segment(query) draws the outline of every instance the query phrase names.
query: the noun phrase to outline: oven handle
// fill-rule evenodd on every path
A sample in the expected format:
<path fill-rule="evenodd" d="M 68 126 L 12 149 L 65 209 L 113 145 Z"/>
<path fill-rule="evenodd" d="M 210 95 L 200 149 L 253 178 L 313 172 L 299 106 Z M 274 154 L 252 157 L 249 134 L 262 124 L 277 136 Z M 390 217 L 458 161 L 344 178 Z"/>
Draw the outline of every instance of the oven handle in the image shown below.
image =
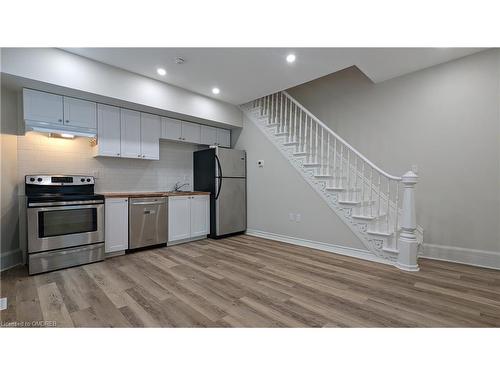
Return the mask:
<path fill-rule="evenodd" d="M 89 200 L 85 201 L 71 201 L 53 202 L 28 203 L 28 207 L 49 207 L 62 206 L 81 205 L 98 204 L 102 204 L 105 202 L 102 200 Z"/>
<path fill-rule="evenodd" d="M 72 206 L 46 207 L 29 207 L 28 210 L 37 212 L 44 211 L 68 210 L 73 210 L 90 208 L 94 208 L 98 209 L 102 205 L 76 205 Z"/>

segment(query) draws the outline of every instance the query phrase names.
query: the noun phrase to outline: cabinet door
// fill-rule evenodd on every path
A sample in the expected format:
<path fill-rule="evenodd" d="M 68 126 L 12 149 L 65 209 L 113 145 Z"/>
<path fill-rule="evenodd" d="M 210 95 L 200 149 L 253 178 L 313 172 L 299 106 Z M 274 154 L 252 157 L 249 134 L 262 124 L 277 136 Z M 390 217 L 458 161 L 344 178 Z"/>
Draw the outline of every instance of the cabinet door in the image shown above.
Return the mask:
<path fill-rule="evenodd" d="M 120 111 L 121 147 L 121 156 L 129 158 L 142 158 L 141 147 L 141 121 L 140 112 L 125 109 L 121 108 Z"/>
<path fill-rule="evenodd" d="M 161 120 L 159 116 L 145 113 L 141 113 L 141 148 L 142 158 L 146 159 L 155 160 L 159 160 L 159 141 L 161 134 Z"/>
<path fill-rule="evenodd" d="M 200 143 L 206 145 L 215 145 L 217 142 L 217 129 L 212 127 L 202 125 L 201 128 L 201 138 Z"/>
<path fill-rule="evenodd" d="M 23 101 L 24 119 L 32 121 L 54 123 L 59 124 L 63 124 L 63 96 L 27 89 L 23 89 Z"/>
<path fill-rule="evenodd" d="M 208 234 L 210 230 L 209 203 L 209 195 L 195 195 L 190 197 L 191 199 L 191 237 L 203 236 Z"/>
<path fill-rule="evenodd" d="M 90 128 L 95 129 L 97 126 L 97 117 L 96 115 L 97 107 L 95 102 L 84 100 L 66 97 L 64 97 L 64 124 L 67 125 L 77 127 Z"/>
<path fill-rule="evenodd" d="M 98 104 L 98 116 L 97 139 L 97 155 L 104 156 L 110 156 L 119 157 L 121 153 L 120 138 L 120 108 L 102 104 Z"/>
<path fill-rule="evenodd" d="M 105 200 L 105 252 L 109 253 L 128 249 L 128 198 L 112 198 Z"/>
<path fill-rule="evenodd" d="M 186 239 L 190 237 L 190 201 L 189 196 L 178 196 L 176 197 L 169 197 L 168 204 L 168 242 Z"/>
<path fill-rule="evenodd" d="M 193 143 L 197 143 L 199 144 L 201 140 L 201 132 L 200 125 L 198 124 L 187 122 L 182 121 L 182 140 L 186 142 Z"/>
<path fill-rule="evenodd" d="M 161 138 L 164 139 L 174 140 L 178 141 L 182 139 L 181 133 L 182 135 L 181 128 L 181 122 L 180 120 L 169 118 L 163 117 L 161 118 L 162 124 L 162 131 Z"/>
<path fill-rule="evenodd" d="M 217 128 L 217 144 L 220 146 L 225 147 L 229 147 L 231 146 L 230 135 L 230 130 Z"/>

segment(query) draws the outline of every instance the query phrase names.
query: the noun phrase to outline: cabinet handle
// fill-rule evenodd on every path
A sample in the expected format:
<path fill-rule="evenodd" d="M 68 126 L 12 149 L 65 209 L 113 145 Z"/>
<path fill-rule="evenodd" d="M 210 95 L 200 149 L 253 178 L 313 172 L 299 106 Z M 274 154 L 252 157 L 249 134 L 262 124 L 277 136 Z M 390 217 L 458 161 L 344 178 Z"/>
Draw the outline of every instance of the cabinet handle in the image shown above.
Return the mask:
<path fill-rule="evenodd" d="M 69 120 L 64 121 L 67 123 L 69 123 Z"/>
<path fill-rule="evenodd" d="M 58 122 L 62 122 L 62 119 L 58 119 Z"/>
<path fill-rule="evenodd" d="M 178 137 L 179 140 L 182 140 L 182 137 Z"/>
<path fill-rule="evenodd" d="M 120 153 L 115 154 L 118 156 L 120 156 Z"/>
<path fill-rule="evenodd" d="M 145 156 L 147 155 L 142 155 L 143 158 L 147 157 Z"/>
<path fill-rule="evenodd" d="M 138 156 L 139 157 L 141 157 L 140 153 Z"/>

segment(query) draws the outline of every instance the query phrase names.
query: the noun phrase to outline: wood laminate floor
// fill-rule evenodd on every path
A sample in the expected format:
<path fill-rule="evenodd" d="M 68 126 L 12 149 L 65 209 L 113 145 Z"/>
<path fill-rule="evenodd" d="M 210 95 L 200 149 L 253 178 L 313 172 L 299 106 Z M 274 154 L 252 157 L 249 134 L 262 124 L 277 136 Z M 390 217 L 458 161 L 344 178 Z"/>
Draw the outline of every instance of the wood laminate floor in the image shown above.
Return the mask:
<path fill-rule="evenodd" d="M 0 312 L 0 320 L 4 326 L 43 321 L 58 327 L 422 327 L 500 327 L 500 271 L 429 260 L 420 259 L 421 271 L 417 273 L 401 272 L 394 267 L 259 238 L 243 235 L 215 241 L 206 240 L 165 248 L 143 251 L 112 258 L 106 261 L 29 277 L 24 266 L 1 273 L 1 295 L 8 298 L 9 308 Z"/>

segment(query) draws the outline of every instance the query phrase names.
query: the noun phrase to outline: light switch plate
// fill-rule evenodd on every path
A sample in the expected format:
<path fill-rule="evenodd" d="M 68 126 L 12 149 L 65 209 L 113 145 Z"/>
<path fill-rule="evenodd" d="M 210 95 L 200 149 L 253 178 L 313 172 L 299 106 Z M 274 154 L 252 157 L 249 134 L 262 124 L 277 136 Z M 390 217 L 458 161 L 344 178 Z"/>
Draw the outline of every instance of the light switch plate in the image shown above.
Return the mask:
<path fill-rule="evenodd" d="M 6 310 L 7 308 L 7 298 L 0 298 L 0 310 Z"/>

